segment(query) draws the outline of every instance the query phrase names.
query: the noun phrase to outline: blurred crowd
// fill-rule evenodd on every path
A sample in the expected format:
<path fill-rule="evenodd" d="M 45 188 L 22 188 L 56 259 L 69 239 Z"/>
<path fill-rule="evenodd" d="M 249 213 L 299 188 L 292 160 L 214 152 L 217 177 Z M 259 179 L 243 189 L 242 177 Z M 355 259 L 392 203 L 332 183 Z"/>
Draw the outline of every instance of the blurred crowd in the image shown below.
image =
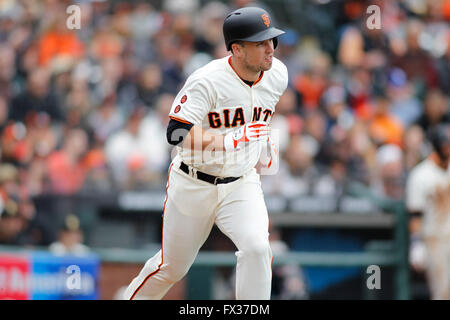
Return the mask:
<path fill-rule="evenodd" d="M 46 244 L 57 239 L 46 239 L 43 228 L 39 228 L 34 198 L 41 195 L 75 195 L 83 192 L 92 194 L 164 187 L 172 149 L 166 141 L 167 116 L 175 95 L 191 72 L 210 61 L 227 55 L 222 33 L 223 18 L 235 8 L 254 4 L 262 6 L 272 13 L 279 27 L 287 31 L 280 39 L 275 55 L 287 65 L 289 72 L 289 86 L 277 106 L 271 127 L 278 130 L 281 158 L 277 175 L 262 177 L 264 192 L 290 198 L 303 195 L 318 196 L 342 196 L 352 182 L 362 183 L 379 196 L 402 200 L 404 196 L 406 176 L 411 169 L 432 151 L 427 137 L 431 127 L 438 123 L 449 122 L 450 62 L 450 0 L 353 1 L 301 1 L 303 8 L 336 12 L 332 36 L 303 33 L 287 23 L 272 1 L 256 2 L 245 0 L 215 1 L 55 1 L 0 0 L 0 243 L 28 245 Z M 67 29 L 67 6 L 77 3 L 81 10 L 81 29 Z M 369 4 L 379 5 L 381 15 L 381 28 L 371 30 L 366 26 Z"/>
<path fill-rule="evenodd" d="M 376 195 L 403 200 L 405 180 L 409 170 L 429 155 L 431 149 L 428 139 L 429 129 L 438 123 L 449 121 L 450 63 L 450 1 L 344 1 L 340 9 L 346 17 L 336 29 L 338 42 L 332 53 L 321 49 L 324 45 L 315 38 L 290 30 L 281 38 L 278 56 L 287 64 L 290 74 L 290 86 L 278 104 L 273 126 L 286 131 L 280 134 L 280 147 L 283 159 L 277 176 L 265 177 L 273 182 L 264 185 L 267 192 L 278 192 L 287 196 L 310 195 L 338 195 L 346 193 L 349 183 L 358 182 L 368 186 Z M 381 9 L 381 29 L 368 30 L 366 23 L 368 15 L 365 10 L 369 4 L 378 4 Z"/>

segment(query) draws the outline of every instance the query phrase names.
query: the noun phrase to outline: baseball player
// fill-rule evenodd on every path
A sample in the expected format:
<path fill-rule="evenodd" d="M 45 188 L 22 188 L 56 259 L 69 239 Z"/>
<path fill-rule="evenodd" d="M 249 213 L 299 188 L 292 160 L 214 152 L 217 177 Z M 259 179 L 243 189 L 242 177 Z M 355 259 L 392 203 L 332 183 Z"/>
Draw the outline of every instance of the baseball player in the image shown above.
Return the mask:
<path fill-rule="evenodd" d="M 420 227 L 411 230 L 413 241 L 411 245 L 411 257 L 415 257 L 416 248 L 423 245 L 425 249 L 425 256 L 420 259 L 411 259 L 415 261 L 420 260 L 425 270 L 431 293 L 431 299 L 450 299 L 450 168 L 449 164 L 450 158 L 450 124 L 440 124 L 432 129 L 430 137 L 434 150 L 429 157 L 412 169 L 407 180 L 406 199 L 407 208 L 412 215 L 411 227 L 419 225 Z"/>
<path fill-rule="evenodd" d="M 277 37 L 285 32 L 272 26 L 271 18 L 265 10 L 254 7 L 246 7 L 234 11 L 225 18 L 223 28 L 225 43 L 232 55 L 212 61 L 192 74 L 174 100 L 169 116 L 170 120 L 167 131 L 168 142 L 177 146 L 177 154 L 170 165 L 164 205 L 162 228 L 162 249 L 146 262 L 143 268 L 124 293 L 126 299 L 161 299 L 173 285 L 187 273 L 214 224 L 237 246 L 236 286 L 236 299 L 271 299 L 272 256 L 268 236 L 268 215 L 261 188 L 260 179 L 255 167 L 258 163 L 264 146 L 274 154 L 274 144 L 269 142 L 270 130 L 269 124 L 277 103 L 287 86 L 288 76 L 286 66 L 273 56 L 277 43 Z M 272 159 L 263 162 L 267 166 L 272 165 Z"/>

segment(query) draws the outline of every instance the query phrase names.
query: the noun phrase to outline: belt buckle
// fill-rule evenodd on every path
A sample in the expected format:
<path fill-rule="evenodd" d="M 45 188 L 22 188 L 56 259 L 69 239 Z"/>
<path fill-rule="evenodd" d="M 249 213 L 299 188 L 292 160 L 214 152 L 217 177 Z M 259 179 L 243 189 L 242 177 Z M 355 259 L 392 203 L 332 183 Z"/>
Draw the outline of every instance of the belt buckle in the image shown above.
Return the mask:
<path fill-rule="evenodd" d="M 191 175 L 193 178 L 197 178 L 197 170 L 195 168 L 191 167 L 189 168 L 191 168 L 190 173 L 191 171 Z"/>
<path fill-rule="evenodd" d="M 217 180 L 221 178 L 218 177 L 215 177 L 214 181 L 214 185 L 217 185 Z"/>

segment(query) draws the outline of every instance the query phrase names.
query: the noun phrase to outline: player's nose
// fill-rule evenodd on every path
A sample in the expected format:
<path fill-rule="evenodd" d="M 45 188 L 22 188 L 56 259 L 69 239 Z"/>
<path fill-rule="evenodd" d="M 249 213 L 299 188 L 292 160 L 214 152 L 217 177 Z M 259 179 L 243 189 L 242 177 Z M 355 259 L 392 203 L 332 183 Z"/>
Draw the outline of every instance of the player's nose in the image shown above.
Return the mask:
<path fill-rule="evenodd" d="M 265 43 L 266 53 L 269 53 L 270 54 L 274 52 L 274 46 L 273 39 L 268 39 L 270 40 L 266 40 Z"/>

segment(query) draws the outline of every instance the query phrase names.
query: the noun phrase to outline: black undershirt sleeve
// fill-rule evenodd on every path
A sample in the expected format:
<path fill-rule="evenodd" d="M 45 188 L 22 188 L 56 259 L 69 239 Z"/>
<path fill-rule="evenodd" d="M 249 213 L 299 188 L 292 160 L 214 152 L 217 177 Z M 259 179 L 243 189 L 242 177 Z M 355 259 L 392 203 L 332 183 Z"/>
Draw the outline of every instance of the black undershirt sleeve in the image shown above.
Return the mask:
<path fill-rule="evenodd" d="M 423 217 L 423 212 L 419 211 L 410 211 L 410 217 L 419 217 L 419 218 Z"/>
<path fill-rule="evenodd" d="M 188 133 L 193 126 L 194 125 L 189 123 L 185 123 L 172 119 L 170 119 L 167 129 L 166 135 L 168 143 L 175 146 L 181 144 Z"/>

